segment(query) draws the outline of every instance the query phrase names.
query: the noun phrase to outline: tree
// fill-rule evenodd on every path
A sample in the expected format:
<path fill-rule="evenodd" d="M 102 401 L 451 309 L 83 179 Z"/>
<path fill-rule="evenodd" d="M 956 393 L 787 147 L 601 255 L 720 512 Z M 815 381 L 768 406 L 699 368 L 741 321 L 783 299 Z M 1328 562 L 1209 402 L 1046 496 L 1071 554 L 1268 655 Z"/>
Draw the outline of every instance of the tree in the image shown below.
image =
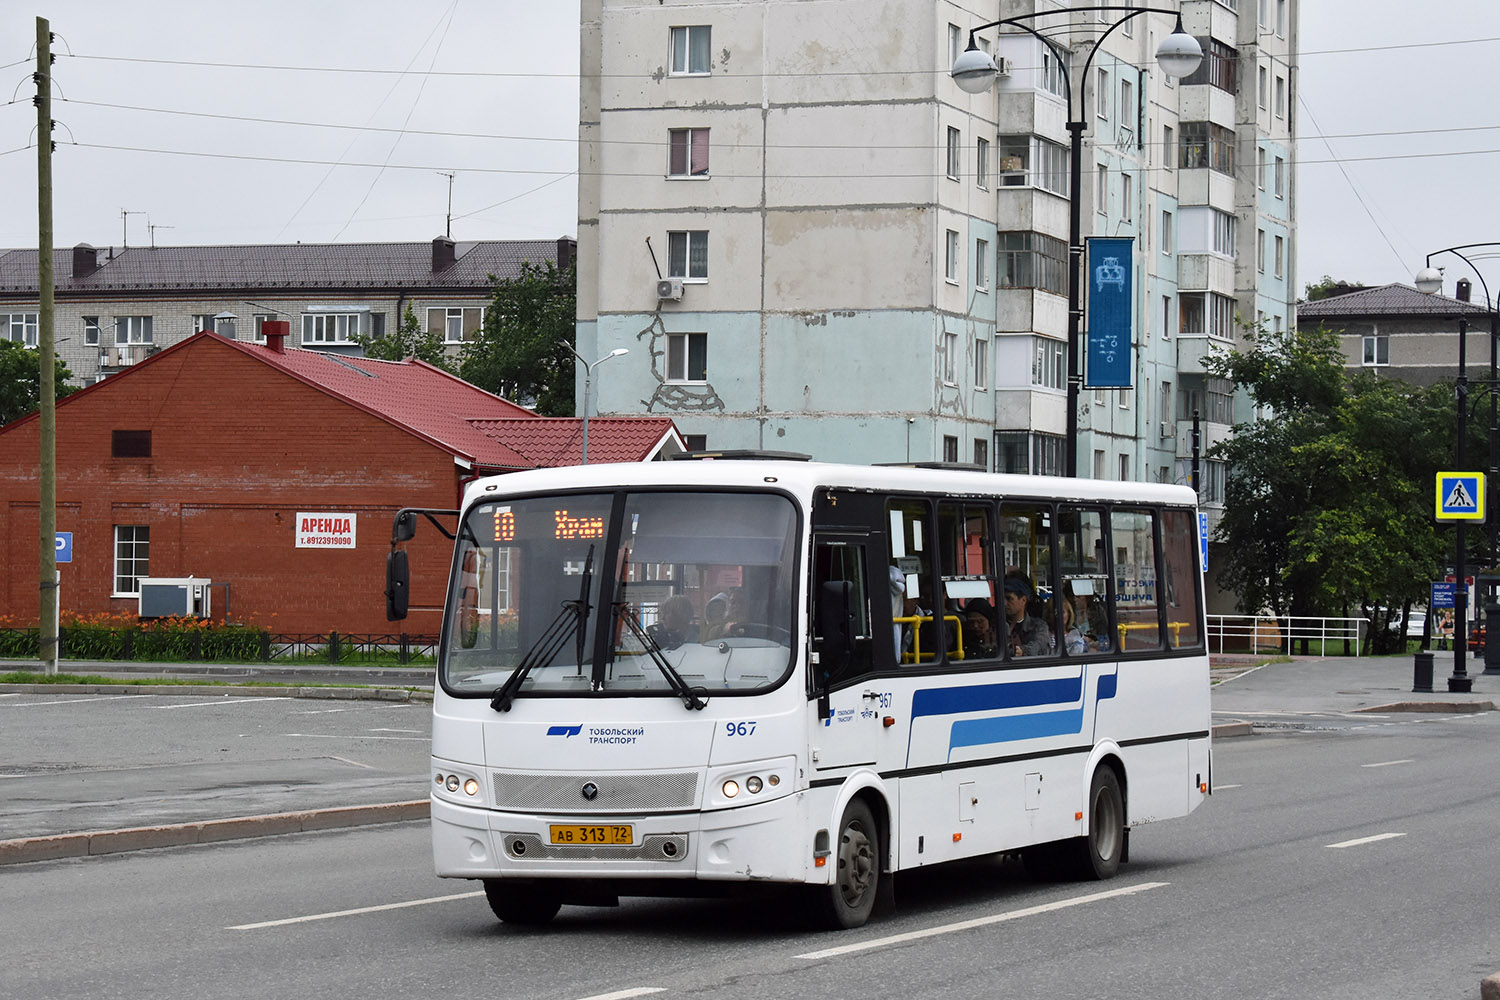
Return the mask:
<path fill-rule="evenodd" d="M 494 279 L 494 288 L 480 338 L 465 345 L 460 357 L 459 375 L 467 381 L 551 417 L 574 415 L 574 356 L 558 342 L 572 343 L 575 336 L 576 298 L 576 267 L 558 268 L 551 261 L 542 266 L 523 261 L 521 275 L 513 279 Z"/>
<path fill-rule="evenodd" d="M 1306 285 L 1306 301 L 1316 301 L 1362 290 L 1367 286 L 1334 279 L 1330 276 L 1324 275 L 1320 281 Z"/>
<path fill-rule="evenodd" d="M 1208 363 L 1215 374 L 1232 379 L 1270 412 L 1259 421 L 1237 426 L 1233 438 L 1209 450 L 1228 464 L 1224 515 L 1215 537 L 1225 543 L 1221 579 L 1238 594 L 1241 611 L 1271 610 L 1276 616 L 1330 615 L 1371 617 L 1381 638 L 1393 610 L 1423 598 L 1427 584 L 1443 567 L 1445 540 L 1431 527 L 1433 474 L 1448 460 L 1454 420 L 1451 385 L 1417 387 L 1365 373 L 1348 379 L 1336 336 L 1323 330 L 1298 330 L 1269 342 L 1251 333 L 1251 351 L 1219 354 Z"/>
<path fill-rule="evenodd" d="M 39 352 L 14 341 L 0 339 L 0 425 L 6 424 L 36 411 L 40 407 L 41 388 Z M 60 358 L 54 357 L 54 382 L 56 399 L 60 399 L 80 388 L 66 384 L 72 376 L 70 370 Z"/>
<path fill-rule="evenodd" d="M 366 357 L 398 362 L 412 356 L 451 372 L 455 371 L 456 365 L 447 355 L 442 337 L 436 333 L 421 330 L 419 321 L 409 305 L 397 329 L 392 333 L 379 339 L 362 335 L 357 338 Z"/>

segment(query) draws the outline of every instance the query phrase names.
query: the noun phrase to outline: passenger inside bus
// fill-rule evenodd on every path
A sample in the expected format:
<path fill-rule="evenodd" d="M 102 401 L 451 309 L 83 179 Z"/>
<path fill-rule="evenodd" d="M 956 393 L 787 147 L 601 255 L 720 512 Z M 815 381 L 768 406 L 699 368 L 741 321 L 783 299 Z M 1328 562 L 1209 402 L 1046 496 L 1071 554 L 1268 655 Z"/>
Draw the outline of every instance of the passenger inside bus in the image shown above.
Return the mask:
<path fill-rule="evenodd" d="M 973 598 L 965 605 L 964 650 L 966 658 L 985 658 L 997 655 L 998 649 L 997 637 L 994 622 L 994 610 L 988 601 L 982 598 Z"/>
<path fill-rule="evenodd" d="M 1012 657 L 1022 657 L 1044 655 L 1052 651 L 1052 637 L 1047 624 L 1040 618 L 1028 613 L 1027 606 L 1033 594 L 1030 584 L 1024 577 L 1017 574 L 1006 576 L 1004 584 L 1006 617 L 1009 628 L 1008 648 Z"/>
<path fill-rule="evenodd" d="M 677 594 L 667 598 L 659 605 L 657 621 L 647 627 L 647 631 L 661 649 L 676 649 L 684 644 L 698 641 L 698 627 L 692 624 L 694 611 L 691 601 L 685 595 Z"/>

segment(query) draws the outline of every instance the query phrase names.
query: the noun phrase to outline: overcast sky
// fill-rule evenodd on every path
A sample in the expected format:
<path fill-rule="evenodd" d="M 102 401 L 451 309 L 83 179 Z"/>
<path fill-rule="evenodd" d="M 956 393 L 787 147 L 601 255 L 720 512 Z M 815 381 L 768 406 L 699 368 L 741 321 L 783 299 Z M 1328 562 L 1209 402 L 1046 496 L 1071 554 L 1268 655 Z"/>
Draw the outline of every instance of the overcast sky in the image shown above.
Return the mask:
<path fill-rule="evenodd" d="M 578 0 L 263 0 L 237 5 L 164 0 L 6 0 L 0 6 L 0 184 L 0 246 L 36 246 L 33 84 L 35 17 L 48 17 L 56 40 L 55 245 L 120 245 L 127 225 L 130 245 L 426 240 L 444 232 L 451 172 L 454 238 L 552 238 L 576 233 Z M 1434 249 L 1500 238 L 1500 202 L 1493 180 L 1500 168 L 1500 3 L 1495 0 L 1310 0 L 1303 4 L 1299 118 L 1299 288 L 1325 274 L 1367 284 L 1406 281 Z M 1500 291 L 1499 260 L 1478 262 L 1493 289 Z M 1449 293 L 1464 264 L 1449 255 Z"/>

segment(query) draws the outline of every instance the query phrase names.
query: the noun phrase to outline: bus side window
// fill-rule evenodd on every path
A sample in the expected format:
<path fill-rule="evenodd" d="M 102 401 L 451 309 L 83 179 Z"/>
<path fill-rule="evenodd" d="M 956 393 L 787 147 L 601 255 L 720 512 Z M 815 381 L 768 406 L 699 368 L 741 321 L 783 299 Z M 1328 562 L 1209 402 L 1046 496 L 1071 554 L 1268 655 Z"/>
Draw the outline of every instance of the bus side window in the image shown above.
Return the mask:
<path fill-rule="evenodd" d="M 1111 513 L 1111 539 L 1115 553 L 1113 570 L 1116 593 L 1116 616 L 1121 648 L 1125 652 L 1160 649 L 1162 644 L 1160 618 L 1162 610 L 1158 584 L 1159 576 L 1156 562 L 1154 516 L 1148 510 L 1129 510 L 1116 508 Z"/>
<path fill-rule="evenodd" d="M 865 544 L 857 540 L 833 540 L 820 537 L 814 545 L 814 600 L 823 600 L 825 582 L 846 582 L 850 584 L 850 608 L 853 618 L 853 651 L 846 670 L 830 676 L 829 681 L 833 683 L 868 674 L 872 671 L 875 641 L 872 627 Z M 821 617 L 814 609 L 813 622 L 815 651 L 820 651 L 824 637 L 816 631 L 820 626 Z"/>
<path fill-rule="evenodd" d="M 1197 523 L 1191 510 L 1168 509 L 1162 512 L 1163 563 L 1166 587 L 1168 642 L 1172 648 L 1193 647 L 1202 643 L 1201 629 L 1202 611 L 1199 593 L 1200 560 Z"/>
<path fill-rule="evenodd" d="M 950 659 L 972 660 L 995 657 L 998 652 L 997 584 L 992 557 L 991 509 L 986 505 L 945 502 L 939 505 L 938 527 L 944 604 L 943 613 L 945 639 Z"/>
<path fill-rule="evenodd" d="M 889 541 L 888 565 L 896 571 L 890 575 L 892 588 L 897 586 L 896 577 L 900 578 L 902 609 L 895 622 L 901 629 L 899 641 L 899 662 L 904 665 L 936 663 L 942 656 L 941 642 L 935 629 L 940 596 L 932 592 L 932 544 L 928 529 L 931 521 L 929 504 L 922 500 L 891 500 L 887 506 Z"/>
<path fill-rule="evenodd" d="M 1000 625 L 999 637 L 1011 659 L 1050 655 L 1056 652 L 1056 634 L 1057 620 L 1053 574 L 1052 510 L 1050 505 L 1034 502 L 1012 502 L 1001 507 L 998 537 L 1005 560 L 1003 591 L 1004 611 Z"/>
<path fill-rule="evenodd" d="M 1058 569 L 1062 585 L 1063 645 L 1066 654 L 1076 656 L 1099 652 L 1110 652 L 1114 647 L 1114 634 L 1108 615 L 1108 582 L 1103 514 L 1099 509 L 1066 507 L 1059 511 Z"/>

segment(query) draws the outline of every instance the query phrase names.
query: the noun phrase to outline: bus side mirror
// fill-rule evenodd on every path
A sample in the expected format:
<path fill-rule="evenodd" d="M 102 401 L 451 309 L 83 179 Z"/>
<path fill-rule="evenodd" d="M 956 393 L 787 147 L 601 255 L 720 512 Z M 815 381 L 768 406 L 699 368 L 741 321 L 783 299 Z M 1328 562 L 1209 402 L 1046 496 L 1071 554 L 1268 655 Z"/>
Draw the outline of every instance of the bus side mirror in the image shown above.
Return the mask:
<path fill-rule="evenodd" d="M 417 527 L 416 512 L 408 509 L 401 509 L 396 515 L 393 522 L 392 535 L 392 545 L 411 540 L 415 535 Z"/>
<path fill-rule="evenodd" d="M 404 620 L 408 613 L 408 594 L 410 581 L 408 559 L 406 550 L 393 549 L 389 554 L 387 559 L 385 592 L 387 617 L 389 621 Z"/>
<path fill-rule="evenodd" d="M 820 585 L 815 612 L 816 635 L 819 640 L 819 661 L 815 678 L 815 688 L 818 694 L 820 718 L 826 718 L 829 712 L 828 691 L 832 679 L 843 674 L 848 668 L 853 652 L 853 614 L 852 601 L 853 587 L 850 581 L 825 581 Z"/>

